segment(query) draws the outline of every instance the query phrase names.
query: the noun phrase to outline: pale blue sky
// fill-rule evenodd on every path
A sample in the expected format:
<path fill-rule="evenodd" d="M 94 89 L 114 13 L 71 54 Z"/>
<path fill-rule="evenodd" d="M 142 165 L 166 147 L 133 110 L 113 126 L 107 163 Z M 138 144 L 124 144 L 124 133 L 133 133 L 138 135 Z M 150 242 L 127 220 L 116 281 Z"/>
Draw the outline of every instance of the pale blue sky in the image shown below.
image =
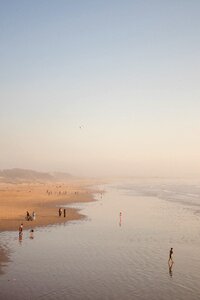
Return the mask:
<path fill-rule="evenodd" d="M 70 0 L 60 1 L 9 1 L 0 1 L 0 139 L 0 168 L 22 167 L 48 171 L 59 170 L 82 175 L 181 175 L 200 174 L 200 124 L 199 120 L 200 104 L 200 90 L 199 86 L 200 70 L 200 1 L 190 1 L 113 0 L 103 1 Z"/>

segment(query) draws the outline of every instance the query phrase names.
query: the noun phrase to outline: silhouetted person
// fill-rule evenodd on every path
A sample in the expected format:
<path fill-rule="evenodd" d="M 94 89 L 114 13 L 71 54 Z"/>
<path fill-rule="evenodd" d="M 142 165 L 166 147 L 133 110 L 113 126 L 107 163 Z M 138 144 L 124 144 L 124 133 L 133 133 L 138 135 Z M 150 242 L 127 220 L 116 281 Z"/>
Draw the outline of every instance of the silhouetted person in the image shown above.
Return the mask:
<path fill-rule="evenodd" d="M 23 231 L 23 223 L 21 223 L 21 225 L 19 227 L 19 235 L 22 235 Z"/>
<path fill-rule="evenodd" d="M 170 263 L 170 261 L 173 265 L 173 259 L 172 258 L 173 252 L 173 248 L 171 248 L 169 252 L 169 258 L 168 263 Z"/>
<path fill-rule="evenodd" d="M 28 211 L 26 213 L 27 219 L 29 222 L 30 215 Z"/>
<path fill-rule="evenodd" d="M 59 208 L 59 217 L 61 217 L 62 213 L 62 208 Z"/>
<path fill-rule="evenodd" d="M 64 209 L 64 217 L 66 217 L 66 209 Z"/>

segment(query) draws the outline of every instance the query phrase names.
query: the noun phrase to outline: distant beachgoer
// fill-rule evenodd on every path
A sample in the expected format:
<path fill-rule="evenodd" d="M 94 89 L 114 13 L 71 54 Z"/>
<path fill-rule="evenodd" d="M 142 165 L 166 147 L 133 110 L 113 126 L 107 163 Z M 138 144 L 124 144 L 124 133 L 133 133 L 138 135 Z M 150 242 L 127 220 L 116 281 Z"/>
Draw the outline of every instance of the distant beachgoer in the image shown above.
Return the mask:
<path fill-rule="evenodd" d="M 21 225 L 19 227 L 19 234 L 20 236 L 23 232 L 23 223 L 21 223 Z"/>
<path fill-rule="evenodd" d="M 26 213 L 27 220 L 29 221 L 30 215 L 28 211 Z"/>
<path fill-rule="evenodd" d="M 66 217 L 66 209 L 64 209 L 64 217 Z"/>
<path fill-rule="evenodd" d="M 59 217 L 61 217 L 62 213 L 62 208 L 59 208 Z"/>
<path fill-rule="evenodd" d="M 169 258 L 168 262 L 172 262 L 173 264 L 172 254 L 173 256 L 173 248 L 171 248 L 169 252 Z"/>
<path fill-rule="evenodd" d="M 35 220 L 36 218 L 36 214 L 33 210 L 32 215 L 32 220 Z"/>
<path fill-rule="evenodd" d="M 122 222 L 122 212 L 120 212 L 119 217 L 119 225 L 121 228 Z"/>
<path fill-rule="evenodd" d="M 34 237 L 34 229 L 31 229 L 30 232 L 30 239 L 33 239 Z"/>

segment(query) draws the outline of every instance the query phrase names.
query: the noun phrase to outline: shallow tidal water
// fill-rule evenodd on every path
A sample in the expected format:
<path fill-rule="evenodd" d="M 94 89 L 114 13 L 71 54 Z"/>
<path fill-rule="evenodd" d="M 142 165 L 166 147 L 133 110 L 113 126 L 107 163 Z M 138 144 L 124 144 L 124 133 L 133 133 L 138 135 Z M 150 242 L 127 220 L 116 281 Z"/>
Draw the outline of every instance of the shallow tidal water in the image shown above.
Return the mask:
<path fill-rule="evenodd" d="M 123 182 L 104 186 L 106 193 L 102 195 L 98 194 L 95 202 L 78 205 L 86 216 L 86 220 L 73 222 L 67 224 L 36 229 L 32 240 L 28 231 L 24 231 L 23 238 L 19 241 L 17 232 L 5 232 L 0 234 L 1 247 L 9 248 L 10 261 L 2 268 L 3 274 L 0 273 L 0 299 L 73 299 L 100 299 L 128 299 L 149 300 L 153 299 L 164 300 L 174 299 L 179 300 L 195 300 L 200 299 L 200 217 L 198 213 L 200 201 L 195 193 L 195 203 L 190 203 L 191 189 L 183 194 L 187 196 L 187 201 L 183 201 L 179 196 L 180 192 L 180 185 L 176 190 L 175 186 L 141 185 Z M 168 256 L 170 247 L 174 247 L 174 265 L 170 271 L 168 265 Z M 171 196 L 166 200 L 166 194 Z"/>

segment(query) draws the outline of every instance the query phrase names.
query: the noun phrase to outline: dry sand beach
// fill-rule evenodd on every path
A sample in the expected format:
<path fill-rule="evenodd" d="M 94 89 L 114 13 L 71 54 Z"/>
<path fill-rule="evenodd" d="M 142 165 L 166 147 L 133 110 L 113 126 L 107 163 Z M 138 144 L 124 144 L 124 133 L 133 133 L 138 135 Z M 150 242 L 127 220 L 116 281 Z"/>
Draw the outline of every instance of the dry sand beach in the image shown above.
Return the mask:
<path fill-rule="evenodd" d="M 67 208 L 66 218 L 58 217 L 58 210 L 59 206 L 66 205 L 71 203 L 88 202 L 93 200 L 92 191 L 87 188 L 91 182 L 84 180 L 72 180 L 65 183 L 24 183 L 16 184 L 0 183 L 0 231 L 14 230 L 18 230 L 20 223 L 24 223 L 24 228 L 33 228 L 37 226 L 45 226 L 51 224 L 56 224 L 66 222 L 66 221 L 79 219 L 83 217 L 78 211 L 77 209 L 71 208 Z M 36 213 L 36 221 L 28 221 L 25 219 L 27 211 Z"/>
<path fill-rule="evenodd" d="M 85 217 L 78 211 L 80 210 L 70 207 L 66 208 L 66 217 L 63 216 L 59 217 L 58 212 L 59 207 L 65 206 L 72 203 L 89 202 L 94 200 L 92 193 L 97 191 L 87 188 L 93 183 L 88 180 L 77 180 L 68 180 L 67 182 L 31 183 L 30 182 L 10 183 L 0 182 L 0 232 L 5 231 L 18 231 L 19 226 L 22 222 L 24 229 L 28 229 L 38 227 L 64 223 L 69 221 L 81 219 Z M 0 248 L 0 266 L 9 260 L 9 252 L 5 248 Z M 35 220 L 31 221 L 26 221 L 26 213 L 28 210 L 30 214 L 34 211 L 36 214 Z"/>
<path fill-rule="evenodd" d="M 14 231 L 18 236 L 18 230 L 21 223 L 23 223 L 23 230 L 29 230 L 38 227 L 44 227 L 50 225 L 60 224 L 75 220 L 79 220 L 85 217 L 83 214 L 81 214 L 78 208 L 66 207 L 68 205 L 74 203 L 89 202 L 94 200 L 93 193 L 100 192 L 91 187 L 97 184 L 96 180 L 80 179 L 74 177 L 67 173 L 58 173 L 60 172 L 50 173 L 38 172 L 33 170 L 19 169 L 12 169 L 0 170 L 0 233 L 5 232 L 6 237 L 8 235 L 8 231 Z M 10 249 L 6 246 L 0 245 L 0 273 L 1 271 L 1 267 L 9 261 Z M 66 217 L 63 213 L 59 218 L 58 209 L 63 206 L 66 208 Z M 31 216 L 34 211 L 35 213 L 35 220 L 26 220 L 27 210 Z"/>

